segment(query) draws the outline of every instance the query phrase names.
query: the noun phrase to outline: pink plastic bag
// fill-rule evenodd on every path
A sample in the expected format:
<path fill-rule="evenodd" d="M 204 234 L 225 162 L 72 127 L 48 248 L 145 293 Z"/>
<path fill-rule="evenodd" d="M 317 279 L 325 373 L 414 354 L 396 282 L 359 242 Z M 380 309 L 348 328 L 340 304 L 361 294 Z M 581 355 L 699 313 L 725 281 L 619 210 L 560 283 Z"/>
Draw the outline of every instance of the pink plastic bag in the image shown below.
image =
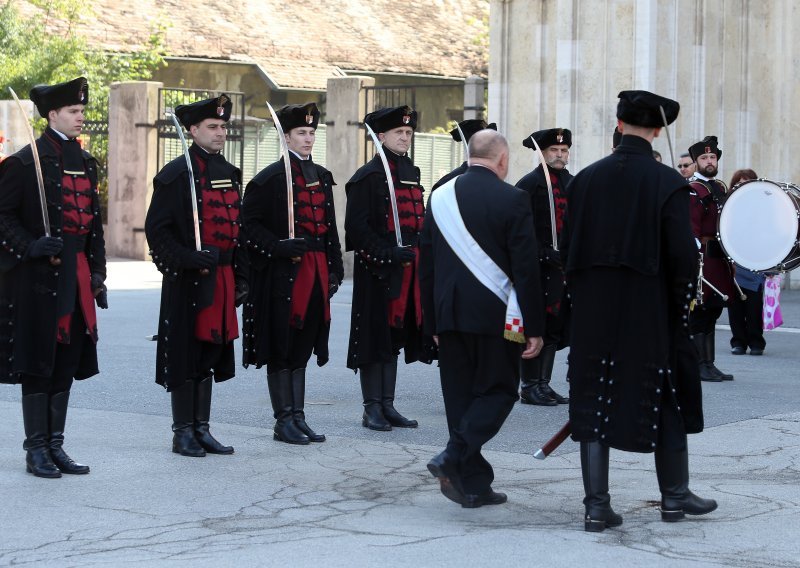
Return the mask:
<path fill-rule="evenodd" d="M 764 285 L 763 304 L 763 328 L 765 331 L 775 329 L 783 324 L 783 320 L 779 302 L 781 285 L 783 277 L 782 275 L 767 277 Z"/>

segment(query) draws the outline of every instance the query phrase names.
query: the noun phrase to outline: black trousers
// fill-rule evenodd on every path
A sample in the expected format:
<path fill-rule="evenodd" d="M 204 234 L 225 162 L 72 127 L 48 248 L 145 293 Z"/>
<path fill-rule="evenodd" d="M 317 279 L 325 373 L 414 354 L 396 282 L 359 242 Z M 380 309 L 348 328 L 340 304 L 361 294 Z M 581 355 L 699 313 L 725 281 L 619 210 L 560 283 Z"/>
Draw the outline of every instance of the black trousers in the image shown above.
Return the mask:
<path fill-rule="evenodd" d="M 306 367 L 315 346 L 321 327 L 325 325 L 324 316 L 324 306 L 323 291 L 315 275 L 314 284 L 306 312 L 306 316 L 302 329 L 292 327 L 288 328 L 290 334 L 288 352 L 286 358 L 266 363 L 268 375 L 284 369 L 292 370 Z"/>
<path fill-rule="evenodd" d="M 518 363 L 521 351 L 520 345 L 505 340 L 500 336 L 489 336 L 455 332 L 446 332 L 439 335 L 439 358 L 441 383 L 450 437 L 447 446 L 447 453 L 458 462 L 462 486 L 467 494 L 483 494 L 489 491 L 494 477 L 493 469 L 481 453 L 482 446 L 497 434 L 517 400 L 517 388 L 519 380 Z"/>
<path fill-rule="evenodd" d="M 714 333 L 716 323 L 722 313 L 722 307 L 714 307 L 704 305 L 700 306 L 696 306 L 689 316 L 690 334 L 701 333 Z"/>
<path fill-rule="evenodd" d="M 763 334 L 763 285 L 757 291 L 743 290 L 746 296 L 746 300 L 741 300 L 738 296 L 729 300 L 728 313 L 732 334 L 731 347 L 736 347 L 764 349 L 766 344 Z"/>
<path fill-rule="evenodd" d="M 70 344 L 57 343 L 56 347 L 52 377 L 43 377 L 24 375 L 21 382 L 23 396 L 42 393 L 49 394 L 56 394 L 70 390 L 75 374 L 78 370 L 85 342 L 91 340 L 86 333 L 86 324 L 80 307 L 76 306 L 72 316 L 70 328 Z M 53 341 L 57 341 L 54 336 Z"/>

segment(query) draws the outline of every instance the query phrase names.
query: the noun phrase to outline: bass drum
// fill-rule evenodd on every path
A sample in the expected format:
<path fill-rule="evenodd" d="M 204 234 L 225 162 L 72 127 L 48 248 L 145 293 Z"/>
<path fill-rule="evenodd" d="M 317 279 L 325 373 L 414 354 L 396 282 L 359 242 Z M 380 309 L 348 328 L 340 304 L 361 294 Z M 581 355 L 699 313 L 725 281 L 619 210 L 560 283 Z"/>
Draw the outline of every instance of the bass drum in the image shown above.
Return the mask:
<path fill-rule="evenodd" d="M 800 189 L 792 184 L 774 182 L 766 179 L 747 180 L 736 186 L 728 196 L 720 212 L 717 237 L 727 256 L 742 267 L 758 272 L 775 273 L 789 271 L 800 265 L 800 221 Z"/>

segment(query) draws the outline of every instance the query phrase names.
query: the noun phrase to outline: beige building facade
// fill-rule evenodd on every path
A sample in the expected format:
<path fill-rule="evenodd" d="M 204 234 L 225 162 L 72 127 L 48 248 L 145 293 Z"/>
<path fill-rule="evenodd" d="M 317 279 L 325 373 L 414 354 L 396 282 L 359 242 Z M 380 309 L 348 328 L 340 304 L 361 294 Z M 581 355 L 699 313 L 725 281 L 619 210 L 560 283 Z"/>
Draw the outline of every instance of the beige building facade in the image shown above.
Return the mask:
<path fill-rule="evenodd" d="M 489 117 L 512 142 L 512 166 L 509 179 L 513 182 L 531 169 L 534 155 L 520 144 L 532 131 L 548 127 L 568 127 L 574 132 L 570 170 L 575 172 L 610 152 L 618 91 L 643 88 L 675 99 L 681 103 L 681 114 L 670 130 L 677 155 L 706 135 L 717 135 L 724 153 L 720 163 L 720 178 L 728 181 L 735 169 L 752 167 L 760 176 L 776 181 L 793 181 L 800 184 L 800 137 L 796 136 L 800 95 L 800 77 L 793 66 L 800 48 L 800 3 L 784 0 L 491 0 L 490 17 Z M 662 133 L 653 146 L 670 162 L 666 136 Z"/>

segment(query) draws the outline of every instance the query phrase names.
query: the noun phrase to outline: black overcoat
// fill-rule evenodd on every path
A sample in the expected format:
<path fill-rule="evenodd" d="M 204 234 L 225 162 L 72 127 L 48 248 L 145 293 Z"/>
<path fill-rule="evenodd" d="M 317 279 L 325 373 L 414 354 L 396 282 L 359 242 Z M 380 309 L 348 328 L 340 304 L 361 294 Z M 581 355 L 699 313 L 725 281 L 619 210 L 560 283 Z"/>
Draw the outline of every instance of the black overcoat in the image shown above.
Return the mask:
<path fill-rule="evenodd" d="M 524 190 L 529 195 L 536 235 L 539 246 L 539 257 L 541 284 L 546 312 L 546 328 L 545 343 L 557 343 L 559 350 L 568 345 L 568 328 L 569 314 L 568 305 L 565 301 L 565 282 L 563 264 L 559 253 L 554 250 L 552 240 L 552 225 L 550 213 L 550 200 L 543 169 L 540 165 L 517 181 L 516 187 Z M 562 195 L 566 195 L 568 183 L 574 178 L 566 169 L 558 170 L 549 170 L 557 176 Z"/>
<path fill-rule="evenodd" d="M 290 314 L 292 290 L 300 264 L 273 255 L 273 249 L 279 240 L 288 238 L 288 215 L 285 171 L 282 158 L 263 170 L 248 183 L 242 205 L 242 222 L 243 240 L 247 246 L 250 264 L 249 275 L 249 294 L 244 304 L 243 317 L 243 363 L 245 367 L 253 363 L 258 368 L 272 360 L 283 360 L 288 356 L 290 332 Z M 341 283 L 344 275 L 341 249 L 335 217 L 333 190 L 335 183 L 330 171 L 314 163 L 324 193 L 327 230 L 321 242 L 309 247 L 326 252 L 329 272 Z M 329 324 L 321 326 L 314 347 L 318 365 L 323 366 L 328 360 Z M 293 182 L 294 192 L 298 186 Z"/>
<path fill-rule="evenodd" d="M 195 338 L 195 322 L 198 312 L 211 302 L 216 275 L 213 271 L 202 277 L 198 270 L 188 269 L 185 265 L 188 254 L 195 250 L 194 230 L 188 169 L 183 155 L 169 162 L 153 179 L 154 191 L 145 222 L 145 231 L 153 261 L 163 276 L 158 327 L 158 339 L 156 361 L 156 382 L 169 390 L 202 372 L 198 367 L 201 343 Z M 223 363 L 214 368 L 217 383 L 231 378 L 236 374 L 233 341 L 223 344 Z M 230 177 L 232 189 L 240 192 L 241 176 L 239 169 L 226 162 L 228 167 L 224 177 Z M 197 164 L 193 163 L 197 193 L 198 216 L 202 220 L 202 199 Z M 234 253 L 234 267 L 240 260 L 238 247 Z"/>
<path fill-rule="evenodd" d="M 562 255 L 566 255 L 566 274 L 572 305 L 572 321 L 568 376 L 570 384 L 570 420 L 575 441 L 597 441 L 620 450 L 652 452 L 658 443 L 662 416 L 676 416 L 687 433 L 702 431 L 702 397 L 697 360 L 688 339 L 688 316 L 691 287 L 696 275 L 696 247 L 689 222 L 689 189 L 684 179 L 673 169 L 652 159 L 652 146 L 643 138 L 626 135 L 615 153 L 580 171 L 572 182 L 568 196 L 567 220 L 562 237 Z"/>
<path fill-rule="evenodd" d="M 70 271 L 69 262 L 54 268 L 46 258 L 27 260 L 24 255 L 31 242 L 44 235 L 41 206 L 31 148 L 27 146 L 0 163 L 0 292 L 0 382 L 19 383 L 21 374 L 47 378 L 52 375 L 56 349 L 57 307 L 57 294 L 60 284 L 76 279 L 74 265 Z M 51 143 L 41 136 L 37 141 L 44 181 L 51 236 L 60 236 L 63 223 L 62 167 L 57 152 Z M 86 171 L 93 189 L 92 204 L 93 221 L 84 248 L 91 272 L 106 276 L 106 262 L 102 223 L 97 192 L 97 163 L 91 155 L 84 151 L 83 156 Z M 83 350 L 75 378 L 84 379 L 99 373 L 95 341 L 83 341 Z"/>
<path fill-rule="evenodd" d="M 357 170 L 346 185 L 347 202 L 345 220 L 345 242 L 347 251 L 354 251 L 353 294 L 351 313 L 351 325 L 347 361 L 347 367 L 354 370 L 369 364 L 390 362 L 393 357 L 391 329 L 388 323 L 388 301 L 399 294 L 403 268 L 392 261 L 392 249 L 397 246 L 395 234 L 386 230 L 391 209 L 388 185 L 380 157 L 376 155 L 372 160 Z M 419 334 L 415 334 L 413 340 L 406 343 L 404 350 L 406 363 L 421 361 L 429 363 L 434 359 L 433 346 Z M 415 167 L 417 183 L 420 178 L 419 169 Z"/>

